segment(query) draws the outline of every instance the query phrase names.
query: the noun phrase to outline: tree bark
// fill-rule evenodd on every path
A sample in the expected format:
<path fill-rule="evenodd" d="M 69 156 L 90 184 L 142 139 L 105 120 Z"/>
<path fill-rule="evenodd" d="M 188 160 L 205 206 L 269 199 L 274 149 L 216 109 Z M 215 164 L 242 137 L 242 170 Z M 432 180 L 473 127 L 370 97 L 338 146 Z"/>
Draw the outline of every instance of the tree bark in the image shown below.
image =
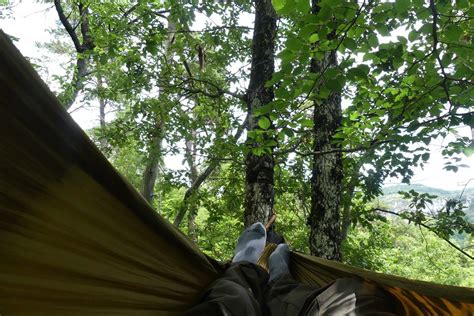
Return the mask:
<path fill-rule="evenodd" d="M 277 18 L 276 13 L 272 5 L 271 0 L 255 0 L 255 22 L 252 47 L 252 61 L 250 79 L 247 95 L 248 119 L 248 130 L 250 131 L 258 129 L 258 122 L 261 117 L 255 115 L 255 111 L 273 100 L 273 89 L 270 87 L 265 87 L 265 83 L 272 78 L 274 70 L 274 59 L 275 41 L 277 29 L 276 24 Z M 251 149 L 258 146 L 251 138 L 247 138 L 247 144 L 250 149 L 246 157 L 246 176 L 244 222 L 246 226 L 258 221 L 262 222 L 266 222 L 272 214 L 274 199 L 274 164 L 273 149 L 268 153 L 258 156 L 253 153 Z"/>
<path fill-rule="evenodd" d="M 310 228 L 310 234 L 309 238 L 310 250 L 312 254 L 327 259 L 340 261 L 342 259 L 340 248 L 342 240 L 341 235 L 339 207 L 342 191 L 343 168 L 341 151 L 325 154 L 313 154 L 311 199 L 311 211 L 308 221 Z M 333 137 L 341 124 L 342 116 L 340 92 L 332 93 L 325 100 L 314 100 L 313 152 L 322 152 L 341 148 L 333 143 Z M 321 60 L 311 59 L 311 72 L 320 73 L 331 67 L 338 67 L 336 51 L 331 51 Z M 314 15 L 319 11 L 318 1 L 312 1 Z"/>
<path fill-rule="evenodd" d="M 190 184 L 194 183 L 198 177 L 198 173 L 196 165 L 196 157 L 197 153 L 196 148 L 194 141 L 196 137 L 196 133 L 197 132 L 193 131 L 190 137 L 186 141 L 186 158 L 190 171 Z M 197 213 L 197 208 L 195 204 L 190 206 L 188 217 L 188 233 L 191 239 L 195 244 L 199 240 L 196 233 L 195 220 Z"/>
<path fill-rule="evenodd" d="M 60 20 L 65 29 L 69 35 L 74 45 L 77 56 L 76 65 L 72 79 L 70 84 L 70 88 L 65 91 L 64 95 L 60 97 L 65 108 L 68 109 L 73 105 L 79 93 L 84 87 L 84 80 L 88 73 L 88 66 L 89 58 L 88 54 L 93 50 L 94 46 L 93 39 L 91 35 L 89 24 L 89 11 L 86 5 L 85 5 L 80 1 L 77 5 L 80 18 L 80 23 L 79 21 L 82 43 L 76 32 L 76 28 L 73 28 L 68 18 L 65 14 L 60 0 L 54 0 L 54 4 Z"/>
<path fill-rule="evenodd" d="M 143 175 L 142 194 L 145 199 L 153 206 L 154 197 L 155 185 L 158 178 L 160 164 L 162 160 L 162 129 L 159 125 L 158 121 L 155 130 L 156 137 L 155 135 L 149 145 L 147 161 Z"/>
<path fill-rule="evenodd" d="M 152 205 L 153 205 L 155 185 L 159 175 L 159 169 L 162 159 L 162 144 L 164 124 L 163 119 L 158 114 L 155 118 L 156 124 L 154 135 L 149 144 L 147 162 L 143 175 L 142 194 L 145 199 Z M 168 18 L 168 34 L 169 34 L 164 46 L 164 54 L 166 58 L 165 62 L 170 61 L 170 48 L 174 40 L 176 29 L 174 22 L 170 20 L 171 14 Z M 160 88 L 159 95 L 161 97 L 163 92 Z"/>
<path fill-rule="evenodd" d="M 198 191 L 200 187 L 204 182 L 220 164 L 220 161 L 217 159 L 210 161 L 207 167 L 203 172 L 199 174 L 196 179 L 187 190 L 183 199 L 180 207 L 176 215 L 175 219 L 173 223 L 175 226 L 179 227 L 188 209 L 189 201 L 193 194 Z M 238 142 L 246 126 L 248 121 L 248 116 L 244 121 L 244 122 L 237 130 L 232 140 L 235 142 Z"/>
<path fill-rule="evenodd" d="M 99 141 L 101 151 L 104 152 L 108 145 L 107 138 L 105 137 L 106 119 L 106 114 L 105 110 L 107 103 L 105 99 L 103 97 L 103 79 L 102 75 L 98 72 L 97 79 L 97 85 L 99 105 L 99 119 L 101 134 Z"/>

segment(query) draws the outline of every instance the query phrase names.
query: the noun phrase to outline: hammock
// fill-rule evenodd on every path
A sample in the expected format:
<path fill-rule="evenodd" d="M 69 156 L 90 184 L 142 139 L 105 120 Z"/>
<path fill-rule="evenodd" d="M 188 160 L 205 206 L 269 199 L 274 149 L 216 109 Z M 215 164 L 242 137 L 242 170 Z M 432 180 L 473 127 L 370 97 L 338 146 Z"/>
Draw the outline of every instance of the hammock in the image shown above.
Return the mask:
<path fill-rule="evenodd" d="M 0 315 L 178 315 L 195 303 L 201 291 L 222 272 L 222 266 L 199 251 L 193 243 L 177 229 L 151 209 L 146 202 L 119 174 L 60 105 L 54 96 L 4 33 L 0 32 Z M 474 314 L 474 289 L 440 285 L 376 273 L 334 262 L 293 252 L 291 262 L 293 275 L 302 282 L 322 286 L 338 278 L 357 275 L 373 281 L 385 287 L 396 296 L 405 307 L 407 314 Z"/>

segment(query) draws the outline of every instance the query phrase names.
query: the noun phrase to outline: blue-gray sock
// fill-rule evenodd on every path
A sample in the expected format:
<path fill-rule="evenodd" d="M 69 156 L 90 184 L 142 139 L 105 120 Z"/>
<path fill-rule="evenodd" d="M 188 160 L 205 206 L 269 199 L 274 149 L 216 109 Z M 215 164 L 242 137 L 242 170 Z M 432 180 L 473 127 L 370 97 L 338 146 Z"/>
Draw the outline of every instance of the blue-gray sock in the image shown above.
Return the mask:
<path fill-rule="evenodd" d="M 276 279 L 280 276 L 285 273 L 290 273 L 289 266 L 290 251 L 288 245 L 285 243 L 279 244 L 272 254 L 270 255 L 269 260 L 269 275 L 270 273 L 269 282 L 270 282 Z"/>
<path fill-rule="evenodd" d="M 265 247 L 266 239 L 266 230 L 263 224 L 259 222 L 257 222 L 245 229 L 239 238 L 234 252 L 234 257 L 232 261 L 233 262 L 247 261 L 256 264 L 259 258 Z"/>

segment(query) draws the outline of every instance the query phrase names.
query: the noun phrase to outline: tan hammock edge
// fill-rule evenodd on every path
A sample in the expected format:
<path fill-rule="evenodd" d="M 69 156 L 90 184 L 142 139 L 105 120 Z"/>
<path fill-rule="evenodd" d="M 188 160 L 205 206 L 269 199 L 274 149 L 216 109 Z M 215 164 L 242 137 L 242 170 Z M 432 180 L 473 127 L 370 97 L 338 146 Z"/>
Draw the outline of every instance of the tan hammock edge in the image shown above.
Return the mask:
<path fill-rule="evenodd" d="M 115 170 L 61 106 L 54 96 L 4 33 L 0 32 L 0 315 L 177 315 L 197 301 L 201 290 L 217 277 L 222 269 L 215 261 L 202 254 L 182 233 L 152 210 L 144 200 Z M 293 253 L 292 260 L 292 272 L 301 281 L 322 286 L 337 278 L 359 275 L 382 285 L 397 296 L 410 314 L 474 314 L 474 289 L 439 285 L 375 273 L 319 258 Z"/>

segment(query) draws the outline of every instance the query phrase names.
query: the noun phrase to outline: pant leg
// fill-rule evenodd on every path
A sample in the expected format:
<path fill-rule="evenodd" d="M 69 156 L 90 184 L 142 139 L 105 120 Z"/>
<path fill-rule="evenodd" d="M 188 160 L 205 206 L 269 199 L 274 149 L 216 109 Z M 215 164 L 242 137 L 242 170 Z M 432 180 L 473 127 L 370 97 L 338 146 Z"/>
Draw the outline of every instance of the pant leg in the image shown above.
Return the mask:
<path fill-rule="evenodd" d="M 223 276 L 218 279 L 210 285 L 204 293 L 199 303 L 184 314 L 189 316 L 206 315 L 232 315 L 238 316 L 243 315 L 260 316 L 266 314 L 264 300 L 264 292 L 267 286 L 268 278 L 268 273 L 260 267 L 254 264 L 247 262 L 234 263 L 224 272 Z"/>
<path fill-rule="evenodd" d="M 290 274 L 286 274 L 276 280 L 270 287 L 267 294 L 267 305 L 271 315 L 279 316 L 302 315 L 369 315 L 397 315 L 398 307 L 396 299 L 390 294 L 374 283 L 358 278 L 349 278 L 339 279 L 323 288 L 319 288 L 312 286 L 302 284 L 292 278 Z"/>
<path fill-rule="evenodd" d="M 369 315 L 388 316 L 399 315 L 400 311 L 398 301 L 392 295 L 376 284 L 357 277 L 353 278 L 340 278 L 323 289 L 313 294 L 307 302 L 307 306 L 303 312 L 303 315 L 319 316 L 320 315 Z"/>
<path fill-rule="evenodd" d="M 314 286 L 305 285 L 297 281 L 287 272 L 270 283 L 266 296 L 266 304 L 271 316 L 288 316 L 299 315 L 305 308 L 307 300 L 313 298 L 315 293 L 318 292 L 318 288 Z"/>

